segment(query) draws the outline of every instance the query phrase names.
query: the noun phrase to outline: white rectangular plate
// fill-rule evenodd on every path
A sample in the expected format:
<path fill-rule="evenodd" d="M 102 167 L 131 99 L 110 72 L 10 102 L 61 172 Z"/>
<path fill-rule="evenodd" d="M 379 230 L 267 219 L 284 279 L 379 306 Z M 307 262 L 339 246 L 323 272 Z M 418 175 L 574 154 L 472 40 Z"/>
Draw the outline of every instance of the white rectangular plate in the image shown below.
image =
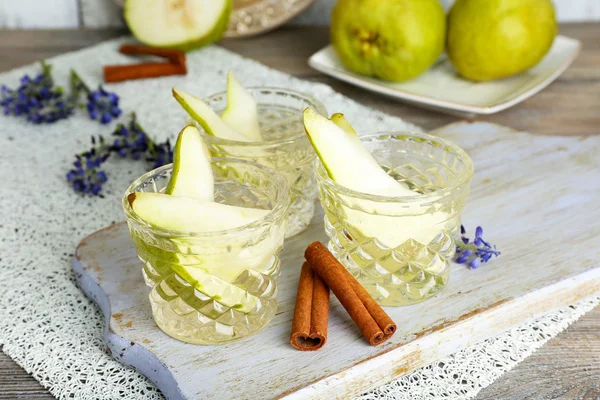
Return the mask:
<path fill-rule="evenodd" d="M 309 65 L 316 70 L 359 87 L 419 106 L 453 114 L 492 114 L 508 108 L 530 97 L 547 86 L 565 71 L 579 53 L 581 46 L 580 41 L 559 35 L 555 40 L 551 49 L 541 62 L 530 70 L 510 78 L 487 82 L 474 82 L 461 78 L 454 70 L 449 60 L 444 55 L 427 71 L 413 80 L 399 83 L 388 82 L 350 72 L 342 65 L 331 44 L 310 57 Z"/>

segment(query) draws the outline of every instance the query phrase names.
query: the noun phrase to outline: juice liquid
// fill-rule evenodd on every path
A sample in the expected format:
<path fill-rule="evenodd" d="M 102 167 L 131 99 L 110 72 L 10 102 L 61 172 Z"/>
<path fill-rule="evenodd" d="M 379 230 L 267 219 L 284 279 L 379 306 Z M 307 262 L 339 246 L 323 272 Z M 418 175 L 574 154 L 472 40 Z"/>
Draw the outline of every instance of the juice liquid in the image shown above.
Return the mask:
<path fill-rule="evenodd" d="M 376 301 L 385 306 L 400 306 L 418 303 L 439 293 L 449 281 L 450 261 L 455 251 L 455 247 L 452 237 L 453 233 L 445 227 L 450 220 L 430 228 L 437 232 L 431 239 L 423 242 L 410 237 L 395 247 L 390 247 L 378 239 L 364 233 L 362 224 L 355 225 L 347 218 L 339 219 L 339 210 L 326 210 L 325 228 L 330 237 L 329 248 L 332 252 L 349 271 L 367 290 Z M 402 217 L 389 217 L 389 223 L 394 223 L 396 227 L 409 226 L 418 221 L 419 217 L 405 217 L 410 221 L 402 221 Z"/>
<path fill-rule="evenodd" d="M 278 244 L 267 237 L 255 244 L 233 242 L 222 246 L 217 244 L 212 248 L 195 244 L 193 240 L 171 239 L 172 248 L 159 248 L 149 245 L 135 229 L 129 228 L 143 266 L 143 273 L 146 284 L 151 288 L 150 301 L 155 321 L 163 331 L 173 337 L 190 343 L 203 344 L 220 343 L 240 338 L 258 331 L 272 319 L 277 307 L 277 287 L 276 280 L 280 272 L 279 258 L 274 254 L 278 252 Z"/>
<path fill-rule="evenodd" d="M 398 198 L 366 195 L 356 192 L 349 192 L 332 182 L 324 168 L 320 167 L 317 173 L 319 184 L 319 195 L 325 214 L 325 229 L 330 238 L 329 249 L 349 271 L 367 290 L 378 303 L 387 306 L 401 306 L 421 302 L 439 293 L 449 281 L 450 262 L 456 250 L 455 241 L 460 225 L 460 217 L 469 192 L 468 180 L 461 186 L 456 186 L 465 167 L 456 156 L 449 153 L 450 148 L 436 143 L 434 138 L 392 134 L 371 136 L 366 139 L 366 146 L 387 173 L 395 179 L 422 196 Z"/>

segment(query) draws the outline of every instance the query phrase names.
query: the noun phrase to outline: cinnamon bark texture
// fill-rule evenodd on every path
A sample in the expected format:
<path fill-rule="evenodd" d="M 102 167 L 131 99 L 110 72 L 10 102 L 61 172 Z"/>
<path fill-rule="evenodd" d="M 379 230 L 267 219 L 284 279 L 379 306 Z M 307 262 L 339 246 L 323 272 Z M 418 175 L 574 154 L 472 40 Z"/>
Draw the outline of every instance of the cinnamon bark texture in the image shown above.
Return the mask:
<path fill-rule="evenodd" d="M 167 62 L 147 62 L 130 65 L 116 65 L 106 66 L 103 68 L 104 76 L 105 83 L 114 83 L 128 80 L 152 78 L 174 75 L 185 75 L 187 72 L 185 53 L 178 50 L 166 49 L 161 49 L 132 44 L 121 45 L 119 52 L 130 55 L 151 55 L 167 59 Z"/>
<path fill-rule="evenodd" d="M 172 63 L 185 65 L 186 59 L 185 53 L 179 50 L 171 49 L 159 48 L 155 48 L 141 45 L 133 44 L 124 44 L 119 48 L 119 52 L 123 54 L 132 55 L 150 55 L 168 59 Z"/>
<path fill-rule="evenodd" d="M 142 63 L 130 65 L 121 65 L 105 66 L 103 69 L 105 83 L 115 83 L 130 80 L 152 78 L 174 75 L 185 75 L 187 71 L 186 67 L 181 65 L 175 64 L 168 62 L 154 62 L 150 63 Z"/>
<path fill-rule="evenodd" d="M 305 262 L 302 267 L 299 281 L 290 342 L 297 349 L 303 351 L 314 351 L 323 347 L 327 340 L 328 320 L 330 293 L 329 289 L 320 277 L 314 273 L 309 263 Z"/>
<path fill-rule="evenodd" d="M 308 246 L 305 252 L 305 257 L 313 269 L 331 289 L 369 343 L 374 346 L 385 342 L 396 331 L 396 326 L 392 320 L 345 268 L 329 251 L 321 242 L 315 242 Z"/>
<path fill-rule="evenodd" d="M 361 301 L 387 337 L 388 338 L 395 333 L 397 327 L 393 320 L 392 320 L 382 308 L 359 282 L 350 274 L 346 268 L 342 266 L 342 270 L 346 278 L 351 284 L 355 292 Z"/>

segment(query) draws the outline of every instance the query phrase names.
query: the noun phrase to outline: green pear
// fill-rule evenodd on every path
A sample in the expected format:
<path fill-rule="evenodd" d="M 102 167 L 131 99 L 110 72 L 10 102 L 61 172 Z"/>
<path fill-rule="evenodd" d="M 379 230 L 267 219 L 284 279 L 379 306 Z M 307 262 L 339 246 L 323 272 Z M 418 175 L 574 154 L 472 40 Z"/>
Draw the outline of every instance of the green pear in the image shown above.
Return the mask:
<path fill-rule="evenodd" d="M 341 185 L 359 192 L 377 195 L 394 196 L 416 196 L 417 194 L 385 172 L 362 144 L 357 134 L 342 114 L 334 114 L 330 120 L 311 109 L 307 108 L 304 112 L 304 124 L 307 135 L 323 165 L 332 179 Z"/>
<path fill-rule="evenodd" d="M 231 70 L 227 77 L 227 106 L 221 116 L 222 120 L 231 128 L 235 131 L 244 135 L 249 139 L 255 142 L 263 141 L 259 126 L 258 109 L 256 101 L 252 94 L 242 86 Z"/>
<path fill-rule="evenodd" d="M 149 46 L 175 48 L 187 51 L 207 45 L 220 39 L 228 26 L 233 0 L 125 0 L 124 7 L 124 18 L 133 35 L 141 42 Z"/>
<path fill-rule="evenodd" d="M 356 73 L 379 78 L 390 81 L 402 81 L 415 78 L 429 68 L 443 52 L 445 44 L 446 20 L 444 11 L 438 0 L 338 0 L 333 9 L 330 30 L 331 42 L 339 58 L 345 67 Z"/>
<path fill-rule="evenodd" d="M 459 74 L 468 79 L 476 81 L 485 81 L 507 77 L 523 72 L 538 64 L 550 49 L 557 32 L 557 26 L 553 4 L 550 0 L 456 0 L 448 15 L 448 27 L 447 50 L 448 57 Z"/>
<path fill-rule="evenodd" d="M 173 168 L 171 177 L 167 187 L 165 193 L 170 195 L 194 198 L 201 200 L 210 201 L 214 201 L 214 180 L 210 160 L 210 156 L 198 130 L 193 126 L 187 126 L 181 132 L 178 137 L 173 153 Z"/>
<path fill-rule="evenodd" d="M 172 89 L 172 93 L 175 98 L 189 115 L 200 124 L 207 133 L 213 136 L 233 141 L 248 142 L 252 141 L 248 137 L 232 129 L 216 114 L 210 106 L 200 99 L 193 95 L 181 90 L 176 89 Z"/>

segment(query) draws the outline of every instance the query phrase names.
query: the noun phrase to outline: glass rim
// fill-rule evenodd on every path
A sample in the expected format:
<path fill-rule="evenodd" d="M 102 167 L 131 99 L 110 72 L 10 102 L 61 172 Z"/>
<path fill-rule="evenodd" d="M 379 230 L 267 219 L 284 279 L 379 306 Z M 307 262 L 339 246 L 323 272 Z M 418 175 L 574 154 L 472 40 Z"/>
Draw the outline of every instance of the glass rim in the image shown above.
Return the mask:
<path fill-rule="evenodd" d="M 364 139 L 376 139 L 382 141 L 389 140 L 389 137 L 394 137 L 403 136 L 407 138 L 421 138 L 431 142 L 438 143 L 439 147 L 443 147 L 458 155 L 463 162 L 466 168 L 461 174 L 457 182 L 450 186 L 415 196 L 394 196 L 376 195 L 354 190 L 341 185 L 333 180 L 328 174 L 323 164 L 321 163 L 319 158 L 315 161 L 317 164 L 316 173 L 318 181 L 336 193 L 349 197 L 381 203 L 400 203 L 408 205 L 417 203 L 422 204 L 429 204 L 449 196 L 455 192 L 462 189 L 468 184 L 472 177 L 474 172 L 474 166 L 471 157 L 460 147 L 452 142 L 430 134 L 406 131 L 381 131 L 381 132 L 359 135 L 359 139 L 364 142 Z"/>
<path fill-rule="evenodd" d="M 154 176 L 158 175 L 172 168 L 173 164 L 167 164 L 149 171 L 138 178 L 132 183 L 128 187 L 122 199 L 122 203 L 128 222 L 137 224 L 137 226 L 169 238 L 179 238 L 183 237 L 190 238 L 213 238 L 222 237 L 230 235 L 240 235 L 260 227 L 267 222 L 271 225 L 275 221 L 283 216 L 290 206 L 290 191 L 288 183 L 282 175 L 263 165 L 250 161 L 232 158 L 211 158 L 211 165 L 218 162 L 232 163 L 249 165 L 262 171 L 270 175 L 270 178 L 276 180 L 275 184 L 278 188 L 276 198 L 273 202 L 274 206 L 264 217 L 251 223 L 234 228 L 225 230 L 205 232 L 191 232 L 174 230 L 162 228 L 151 224 L 145 221 L 134 212 L 128 200 L 129 194 L 134 193 L 133 189 Z"/>
<path fill-rule="evenodd" d="M 233 145 L 243 147 L 275 147 L 287 144 L 292 144 L 303 138 L 309 139 L 304 131 L 292 136 L 271 140 L 255 142 L 238 141 L 220 138 L 209 134 L 202 128 L 198 121 L 190 117 L 194 124 L 202 129 L 200 130 L 203 135 L 216 144 L 229 145 Z M 327 111 L 323 103 L 314 97 L 305 93 L 291 89 L 272 86 L 247 86 L 246 89 L 250 91 L 260 91 L 267 90 L 287 93 L 292 94 L 307 101 L 310 105 L 301 110 L 302 113 L 306 108 L 312 108 L 320 114 L 327 117 Z M 216 97 L 227 97 L 227 91 L 221 91 L 202 98 L 202 100 L 210 105 L 211 100 Z M 262 105 L 258 100 L 257 105 Z"/>

